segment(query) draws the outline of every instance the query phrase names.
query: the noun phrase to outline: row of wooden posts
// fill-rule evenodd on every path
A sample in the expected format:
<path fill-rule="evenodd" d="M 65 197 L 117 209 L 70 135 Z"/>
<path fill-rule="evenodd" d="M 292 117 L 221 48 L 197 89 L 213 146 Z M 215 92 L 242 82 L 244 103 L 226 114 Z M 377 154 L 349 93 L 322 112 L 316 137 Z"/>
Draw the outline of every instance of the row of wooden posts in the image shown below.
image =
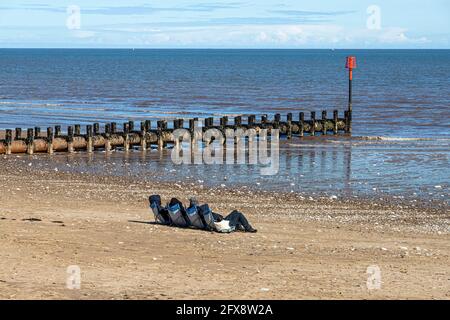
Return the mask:
<path fill-rule="evenodd" d="M 12 130 L 5 130 L 5 139 L 0 140 L 0 154 L 24 153 L 31 154 L 38 152 L 46 152 L 50 154 L 56 151 L 61 152 L 73 152 L 77 150 L 84 150 L 91 153 L 96 149 L 103 149 L 108 151 L 115 147 L 123 147 L 126 152 L 133 146 L 139 146 L 143 151 L 152 145 L 157 145 L 160 150 L 168 143 L 175 143 L 172 130 L 184 128 L 184 119 L 175 119 L 170 129 L 166 120 L 158 120 L 156 129 L 152 129 L 151 120 L 141 121 L 139 131 L 135 127 L 135 123 L 131 121 L 124 123 L 120 133 L 117 129 L 117 123 L 113 122 L 104 125 L 104 131 L 100 133 L 100 124 L 86 125 L 85 133 L 81 134 L 81 125 L 67 126 L 67 133 L 63 135 L 60 126 L 48 127 L 46 135 L 42 136 L 40 127 L 27 129 L 26 138 L 23 137 L 21 128 L 16 128 L 14 137 Z M 290 139 L 295 135 L 302 137 L 306 135 L 313 136 L 317 134 L 326 135 L 330 133 L 336 134 L 340 132 L 349 133 L 351 129 L 351 118 L 348 111 L 344 111 L 344 117 L 340 119 L 338 111 L 334 109 L 333 118 L 327 119 L 327 111 L 323 111 L 321 119 L 316 119 L 316 112 L 310 112 L 310 120 L 305 120 L 304 111 L 298 114 L 298 120 L 293 120 L 293 113 L 288 113 L 283 122 L 280 114 L 275 114 L 273 120 L 269 120 L 267 115 L 262 115 L 259 124 L 255 115 L 247 115 L 247 120 L 244 124 L 241 116 L 234 117 L 234 123 L 230 125 L 228 116 L 220 117 L 220 123 L 215 125 L 214 117 L 204 119 L 203 131 L 214 128 L 223 132 L 227 129 L 255 129 L 257 133 L 262 129 L 279 129 L 280 135 L 285 136 Z M 189 131 L 194 134 L 195 123 L 199 118 L 189 119 Z"/>

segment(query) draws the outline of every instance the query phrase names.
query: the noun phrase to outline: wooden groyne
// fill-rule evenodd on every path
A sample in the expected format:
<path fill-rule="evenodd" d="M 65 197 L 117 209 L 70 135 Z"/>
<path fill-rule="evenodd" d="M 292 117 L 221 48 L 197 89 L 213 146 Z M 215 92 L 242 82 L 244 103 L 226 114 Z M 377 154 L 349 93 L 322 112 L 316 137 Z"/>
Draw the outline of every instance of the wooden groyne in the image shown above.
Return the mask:
<path fill-rule="evenodd" d="M 30 128 L 24 131 L 20 128 L 5 130 L 5 138 L 0 141 L 0 154 L 11 154 L 24 153 L 28 154 L 43 153 L 84 151 L 91 152 L 97 149 L 109 151 L 113 148 L 122 147 L 126 151 L 137 146 L 143 150 L 156 146 L 161 149 L 169 143 L 175 144 L 173 130 L 184 128 L 194 134 L 195 122 L 200 120 L 196 118 L 192 119 L 175 119 L 170 127 L 168 121 L 164 120 L 156 121 L 156 127 L 152 129 L 152 122 L 148 120 L 140 122 L 140 127 L 136 128 L 133 120 L 122 124 L 120 132 L 115 122 L 105 124 L 101 133 L 99 123 L 85 126 L 83 132 L 80 125 L 68 126 L 66 132 L 62 133 L 61 126 L 48 127 L 46 132 L 42 132 L 40 127 Z M 218 123 L 211 117 L 204 119 L 203 131 L 210 129 L 217 129 L 224 133 L 226 129 L 254 129 L 257 133 L 262 129 L 268 129 L 269 134 L 271 129 L 279 129 L 280 135 L 290 139 L 296 136 L 300 137 L 344 133 L 349 133 L 351 129 L 351 118 L 348 111 L 344 111 L 344 117 L 339 117 L 338 111 L 334 110 L 332 117 L 328 117 L 327 111 L 323 111 L 319 117 L 315 112 L 310 112 L 309 119 L 305 119 L 305 114 L 301 111 L 294 121 L 293 113 L 288 113 L 283 120 L 280 114 L 275 114 L 273 119 L 269 120 L 267 115 L 262 115 L 258 123 L 255 115 L 241 116 L 234 117 L 232 125 L 228 116 L 221 117 Z"/>

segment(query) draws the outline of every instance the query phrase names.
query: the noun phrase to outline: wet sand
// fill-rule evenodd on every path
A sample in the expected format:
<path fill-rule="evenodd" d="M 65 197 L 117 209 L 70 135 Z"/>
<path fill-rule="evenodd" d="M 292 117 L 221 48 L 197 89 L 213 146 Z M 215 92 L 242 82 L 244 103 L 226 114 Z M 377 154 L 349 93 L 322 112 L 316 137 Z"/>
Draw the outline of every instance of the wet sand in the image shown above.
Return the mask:
<path fill-rule="evenodd" d="M 21 160 L 4 161 L 0 175 L 0 237 L 2 245 L 0 252 L 0 298 L 9 299 L 235 299 L 442 299 L 450 299 L 450 213 L 447 207 L 410 207 L 391 201 L 376 203 L 361 200 L 301 199 L 294 194 L 278 194 L 239 188 L 201 188 L 187 184 L 146 182 L 129 177 L 102 176 L 84 173 L 73 173 L 37 168 Z M 259 232 L 255 234 L 236 233 L 220 234 L 188 229 L 178 229 L 152 224 L 153 218 L 147 207 L 147 195 L 158 192 L 166 202 L 172 195 L 185 201 L 192 193 L 219 213 L 227 213 L 234 209 L 244 212 Z M 81 290 L 66 289 L 67 268 L 70 264 L 81 267 Z M 381 269 L 381 289 L 371 290 L 367 288 L 367 268 L 374 265 Z"/>

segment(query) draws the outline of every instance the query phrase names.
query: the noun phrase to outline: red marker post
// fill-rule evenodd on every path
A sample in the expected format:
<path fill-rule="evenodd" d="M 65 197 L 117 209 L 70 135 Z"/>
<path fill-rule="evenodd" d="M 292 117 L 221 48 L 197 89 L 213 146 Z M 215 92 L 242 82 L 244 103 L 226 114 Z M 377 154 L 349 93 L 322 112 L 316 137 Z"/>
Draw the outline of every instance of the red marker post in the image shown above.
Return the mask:
<path fill-rule="evenodd" d="M 346 62 L 346 68 L 349 69 L 349 87 L 348 108 L 348 122 L 349 120 L 348 128 L 348 132 L 351 133 L 352 131 L 352 87 L 353 73 L 353 69 L 357 69 L 356 62 L 356 57 L 352 56 L 348 56 Z"/>

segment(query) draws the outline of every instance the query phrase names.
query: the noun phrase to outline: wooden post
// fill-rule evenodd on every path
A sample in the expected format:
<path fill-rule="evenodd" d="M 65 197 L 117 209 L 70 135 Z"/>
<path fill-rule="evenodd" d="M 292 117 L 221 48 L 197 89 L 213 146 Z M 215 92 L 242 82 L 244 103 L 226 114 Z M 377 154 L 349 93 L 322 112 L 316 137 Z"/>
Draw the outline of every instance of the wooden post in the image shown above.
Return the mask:
<path fill-rule="evenodd" d="M 94 135 L 99 135 L 100 133 L 100 128 L 99 123 L 94 123 L 93 126 L 93 131 Z"/>
<path fill-rule="evenodd" d="M 287 121 L 291 121 L 292 123 L 293 118 L 293 114 L 292 113 L 288 113 L 287 116 Z"/>
<path fill-rule="evenodd" d="M 39 138 L 40 136 L 40 127 L 35 127 L 34 130 L 34 138 Z"/>
<path fill-rule="evenodd" d="M 269 117 L 265 114 L 266 115 L 261 115 L 261 122 L 263 128 L 266 123 L 267 125 L 268 118 Z"/>
<path fill-rule="evenodd" d="M 87 151 L 88 153 L 92 153 L 93 151 L 93 130 L 92 125 L 87 125 L 86 128 L 87 146 Z"/>
<path fill-rule="evenodd" d="M 164 148 L 164 143 L 162 133 L 163 128 L 164 130 L 164 125 L 163 120 L 161 120 L 157 122 L 157 139 L 158 149 L 161 150 Z"/>
<path fill-rule="evenodd" d="M 135 126 L 134 121 L 129 120 L 131 121 L 128 122 L 129 128 L 129 133 L 133 133 L 135 128 Z"/>
<path fill-rule="evenodd" d="M 11 154 L 12 138 L 12 130 L 8 129 L 5 132 L 6 151 L 6 155 L 10 155 Z"/>
<path fill-rule="evenodd" d="M 288 113 L 287 116 L 287 139 L 291 139 L 292 137 L 292 113 Z"/>
<path fill-rule="evenodd" d="M 327 111 L 323 110 L 325 111 L 322 111 L 322 134 L 325 135 L 327 134 Z"/>
<path fill-rule="evenodd" d="M 274 120 L 274 129 L 279 129 L 280 127 L 281 115 L 277 113 L 276 115 L 275 113 Z"/>
<path fill-rule="evenodd" d="M 247 119 L 248 126 L 250 127 L 250 128 L 254 126 L 256 121 L 256 116 L 254 115 L 249 115 Z"/>
<path fill-rule="evenodd" d="M 189 129 L 191 137 L 191 147 L 192 149 L 192 145 L 196 144 L 195 133 L 195 119 L 189 119 Z"/>
<path fill-rule="evenodd" d="M 347 133 L 351 132 L 350 131 L 349 114 L 348 110 L 344 111 L 344 118 L 345 126 L 344 131 Z"/>
<path fill-rule="evenodd" d="M 117 123 L 115 122 L 111 122 L 111 128 L 110 126 L 111 130 L 111 134 L 116 134 L 117 132 Z"/>
<path fill-rule="evenodd" d="M 105 141 L 105 150 L 106 152 L 110 152 L 111 150 L 111 144 L 110 140 L 111 130 L 111 124 L 105 124 L 105 131 L 104 135 Z"/>
<path fill-rule="evenodd" d="M 145 128 L 146 132 L 149 132 L 151 129 L 151 120 L 145 120 Z"/>
<path fill-rule="evenodd" d="M 178 119 L 174 119 L 173 122 L 173 128 L 176 129 L 174 130 L 179 129 L 179 120 Z"/>
<path fill-rule="evenodd" d="M 81 126 L 79 124 L 75 124 L 74 127 L 74 135 L 76 136 L 80 136 L 81 134 Z"/>
<path fill-rule="evenodd" d="M 304 137 L 304 112 L 300 112 L 299 115 L 299 135 L 300 137 Z"/>
<path fill-rule="evenodd" d="M 68 126 L 68 137 L 67 135 L 68 151 L 69 153 L 73 153 L 74 151 L 73 140 L 74 142 L 74 131 L 72 126 Z"/>
<path fill-rule="evenodd" d="M 130 124 L 129 121 L 127 124 L 127 122 L 123 124 L 123 133 L 124 145 L 124 149 L 127 153 L 129 150 L 130 145 L 129 142 Z"/>
<path fill-rule="evenodd" d="M 54 139 L 53 133 L 53 129 L 52 127 L 48 127 L 47 130 L 47 150 L 48 154 L 53 154 L 53 137 Z"/>
<path fill-rule="evenodd" d="M 205 118 L 205 129 L 207 129 L 211 127 L 212 127 L 213 118 L 209 117 L 207 118 Z"/>
<path fill-rule="evenodd" d="M 27 138 L 26 140 L 27 144 L 27 154 L 32 155 L 34 151 L 34 137 L 33 128 L 32 130 L 31 128 L 27 130 Z"/>
<path fill-rule="evenodd" d="M 22 137 L 22 129 L 20 128 L 16 128 L 15 131 L 15 140 L 20 140 Z"/>
<path fill-rule="evenodd" d="M 316 113 L 317 112 L 313 111 L 311 113 L 311 126 L 310 135 L 313 136 L 315 135 L 315 127 L 316 117 Z"/>
<path fill-rule="evenodd" d="M 54 137 L 57 138 L 61 136 L 61 127 L 60 125 L 56 125 L 55 128 Z"/>
<path fill-rule="evenodd" d="M 146 141 L 147 133 L 146 123 L 145 121 L 141 121 L 140 126 L 140 131 L 141 147 L 142 151 L 145 151 L 147 149 L 147 145 Z"/>
<path fill-rule="evenodd" d="M 234 124 L 236 127 L 240 127 L 242 122 L 242 120 L 241 116 L 236 116 L 234 119 Z"/>
<path fill-rule="evenodd" d="M 220 124 L 224 129 L 228 124 L 228 116 L 223 116 L 220 120 Z"/>
<path fill-rule="evenodd" d="M 333 113 L 333 133 L 336 135 L 338 132 L 338 110 L 334 110 Z"/>

